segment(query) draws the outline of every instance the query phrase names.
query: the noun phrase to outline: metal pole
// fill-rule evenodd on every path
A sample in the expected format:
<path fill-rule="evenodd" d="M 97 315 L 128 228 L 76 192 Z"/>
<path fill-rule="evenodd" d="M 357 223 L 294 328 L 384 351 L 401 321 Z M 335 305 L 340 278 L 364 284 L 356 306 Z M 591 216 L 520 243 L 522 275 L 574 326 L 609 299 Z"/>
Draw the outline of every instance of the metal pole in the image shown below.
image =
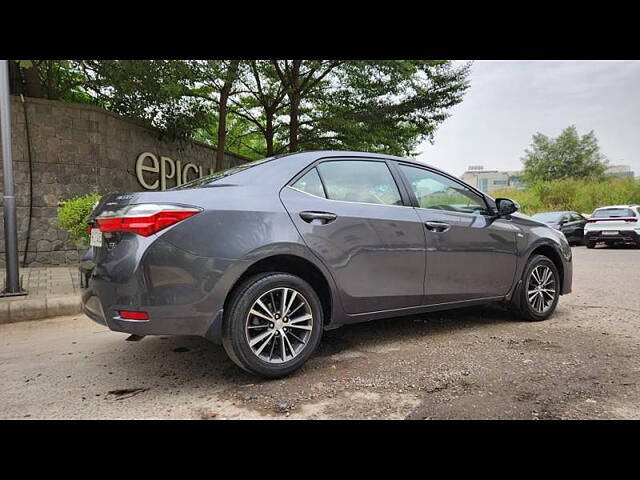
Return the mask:
<path fill-rule="evenodd" d="M 13 170 L 11 126 L 8 60 L 0 60 L 0 124 L 2 149 L 4 189 L 3 193 L 4 205 L 4 223 L 6 270 L 6 286 L 1 295 L 19 295 L 25 293 L 20 289 L 18 255 L 16 206 L 14 192 L 14 179 Z"/>

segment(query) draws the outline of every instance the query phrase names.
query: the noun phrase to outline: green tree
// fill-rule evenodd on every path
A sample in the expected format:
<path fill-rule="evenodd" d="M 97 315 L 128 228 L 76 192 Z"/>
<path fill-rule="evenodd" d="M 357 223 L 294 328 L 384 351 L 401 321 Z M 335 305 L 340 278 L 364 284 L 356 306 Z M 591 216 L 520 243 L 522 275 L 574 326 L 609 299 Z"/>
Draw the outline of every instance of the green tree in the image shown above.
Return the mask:
<path fill-rule="evenodd" d="M 525 150 L 525 155 L 522 159 L 524 166 L 523 180 L 527 183 L 533 183 L 541 181 L 549 181 L 572 178 L 603 177 L 607 164 L 606 158 L 600 151 L 596 137 L 593 131 L 581 136 L 579 135 L 575 126 L 571 125 L 562 131 L 558 137 L 550 138 L 540 133 L 535 134 L 530 148 Z"/>
<path fill-rule="evenodd" d="M 317 92 L 322 90 L 323 86 L 330 84 L 325 79 L 339 67 L 345 61 L 327 60 L 272 60 L 273 66 L 286 93 L 288 101 L 288 114 L 289 118 L 288 127 L 288 152 L 295 152 L 299 150 L 299 141 L 302 109 L 305 102 L 312 102 Z"/>
<path fill-rule="evenodd" d="M 376 61 L 295 60 L 77 60 L 33 60 L 20 62 L 24 74 L 23 85 L 28 84 L 27 95 L 69 101 L 89 102 L 116 113 L 142 121 L 161 130 L 163 134 L 175 138 L 196 138 L 216 146 L 219 150 L 213 165 L 222 169 L 224 149 L 252 158 L 309 149 L 354 149 L 401 155 L 412 155 L 416 146 L 424 139 L 432 141 L 436 128 L 449 116 L 450 108 L 461 101 L 468 86 L 469 65 L 455 66 L 452 62 L 440 60 Z"/>
<path fill-rule="evenodd" d="M 400 155 L 413 155 L 415 147 L 423 140 L 433 141 L 435 130 L 450 114 L 450 109 L 461 101 L 469 85 L 468 80 L 470 65 L 455 66 L 451 61 L 430 60 L 384 61 L 346 61 L 334 70 L 327 87 L 320 90 L 307 113 L 309 117 L 301 129 L 300 146 L 306 149 L 321 149 L 326 148 L 364 150 Z"/>
<path fill-rule="evenodd" d="M 21 87 L 19 91 L 29 97 L 84 103 L 90 103 L 92 98 L 83 91 L 82 86 L 86 83 L 86 79 L 73 61 L 61 60 L 18 60 L 16 70 Z"/>
<path fill-rule="evenodd" d="M 198 84 L 199 72 L 194 63 L 180 60 L 83 60 L 76 63 L 77 67 L 83 74 L 85 79 L 82 88 L 90 94 L 96 104 L 106 109 L 121 115 L 136 118 L 157 128 L 174 138 L 187 138 L 192 136 L 199 127 L 207 123 L 213 109 L 212 105 L 192 95 Z"/>

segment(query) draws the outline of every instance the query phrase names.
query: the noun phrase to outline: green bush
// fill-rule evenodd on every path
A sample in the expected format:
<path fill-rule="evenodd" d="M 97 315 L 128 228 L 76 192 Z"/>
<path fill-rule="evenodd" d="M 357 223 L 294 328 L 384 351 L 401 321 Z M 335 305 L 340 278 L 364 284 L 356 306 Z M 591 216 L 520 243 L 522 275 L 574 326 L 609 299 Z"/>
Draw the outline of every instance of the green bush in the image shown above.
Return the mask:
<path fill-rule="evenodd" d="M 88 217 L 91 213 L 96 202 L 100 200 L 101 195 L 97 193 L 93 193 L 65 200 L 62 206 L 57 209 L 57 225 L 68 232 L 72 240 L 79 244 L 87 245 L 89 235 L 87 231 L 87 226 L 86 222 Z"/>
<path fill-rule="evenodd" d="M 607 205 L 640 203 L 640 182 L 630 178 L 613 178 L 603 180 L 591 179 L 568 179 L 536 183 L 524 189 L 515 189 L 511 188 L 492 191 L 490 196 L 511 198 L 520 204 L 522 212 L 529 215 L 544 211 L 572 210 L 582 213 L 591 213 L 596 208 Z"/>

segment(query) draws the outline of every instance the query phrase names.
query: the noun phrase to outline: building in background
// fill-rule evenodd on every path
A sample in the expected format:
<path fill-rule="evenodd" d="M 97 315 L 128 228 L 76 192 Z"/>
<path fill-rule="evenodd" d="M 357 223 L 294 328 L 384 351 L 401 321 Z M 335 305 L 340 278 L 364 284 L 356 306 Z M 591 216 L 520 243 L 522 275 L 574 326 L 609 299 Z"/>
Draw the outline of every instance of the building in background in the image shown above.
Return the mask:
<path fill-rule="evenodd" d="M 625 178 L 634 178 L 634 172 L 629 165 L 611 165 L 606 169 L 605 173 L 613 176 Z"/>
<path fill-rule="evenodd" d="M 516 171 L 485 170 L 482 165 L 471 165 L 466 172 L 463 173 L 460 178 L 467 183 L 482 191 L 487 193 L 491 191 L 509 187 L 514 188 L 519 188 L 523 186 L 521 179 L 522 171 Z"/>

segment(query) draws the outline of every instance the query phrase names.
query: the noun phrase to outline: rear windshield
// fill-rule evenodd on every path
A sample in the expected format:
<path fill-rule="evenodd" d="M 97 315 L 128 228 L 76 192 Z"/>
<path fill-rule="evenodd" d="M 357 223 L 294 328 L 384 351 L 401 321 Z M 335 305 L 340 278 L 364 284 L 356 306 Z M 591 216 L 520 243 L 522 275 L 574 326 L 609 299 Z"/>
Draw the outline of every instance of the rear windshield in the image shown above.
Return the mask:
<path fill-rule="evenodd" d="M 240 172 L 283 156 L 285 155 L 278 155 L 269 157 L 249 162 L 223 170 L 214 173 L 188 182 L 176 187 L 171 188 L 170 190 L 177 190 L 195 188 L 205 187 L 215 182 Z"/>
<path fill-rule="evenodd" d="M 538 213 L 533 215 L 532 218 L 544 223 L 549 222 L 554 222 L 560 219 L 563 214 L 562 212 L 547 212 L 543 213 Z"/>
<path fill-rule="evenodd" d="M 608 208 L 606 209 L 602 209 L 596 210 L 593 214 L 591 218 L 614 218 L 635 217 L 634 211 L 629 208 Z"/>

